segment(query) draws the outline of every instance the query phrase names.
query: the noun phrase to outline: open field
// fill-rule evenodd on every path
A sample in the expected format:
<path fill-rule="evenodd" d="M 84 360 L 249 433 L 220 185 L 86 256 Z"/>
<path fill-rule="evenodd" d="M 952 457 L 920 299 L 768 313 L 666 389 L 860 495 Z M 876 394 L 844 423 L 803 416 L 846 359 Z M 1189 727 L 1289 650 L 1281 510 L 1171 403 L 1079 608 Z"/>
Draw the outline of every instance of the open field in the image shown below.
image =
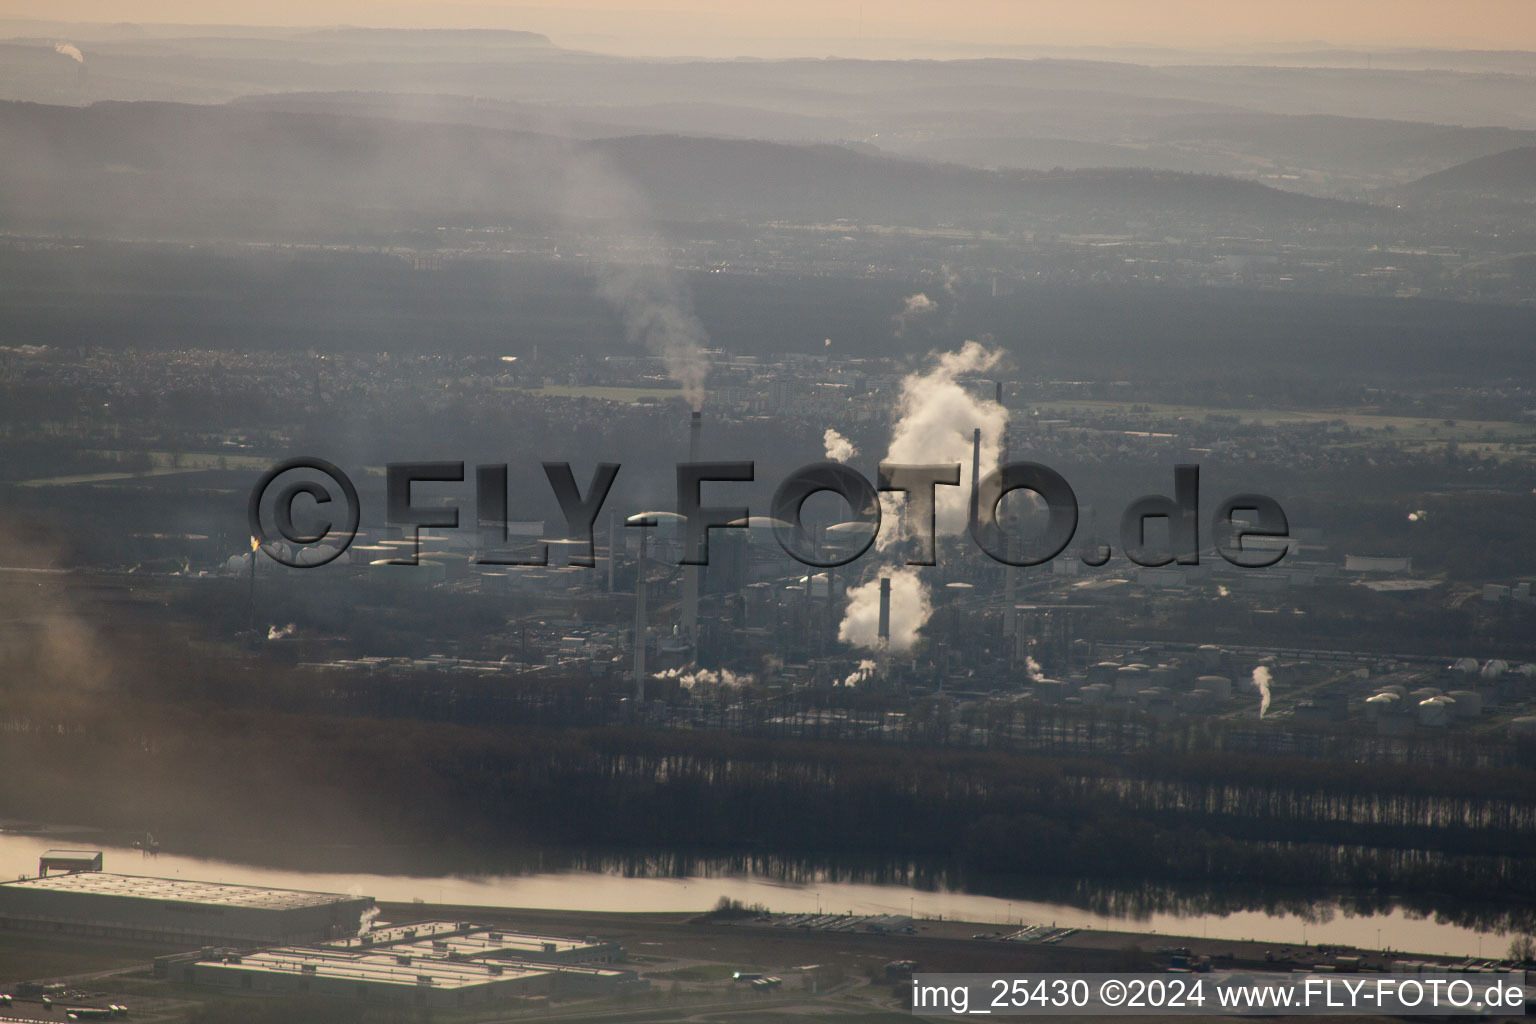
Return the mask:
<path fill-rule="evenodd" d="M 593 399 L 624 403 L 633 403 L 641 401 L 665 401 L 674 399 L 681 400 L 683 396 L 681 390 L 674 388 L 619 387 L 615 386 L 577 386 L 547 385 L 538 388 L 526 389 L 506 389 L 517 391 L 524 390 L 543 397 Z"/>
<path fill-rule="evenodd" d="M 175 950 L 139 944 L 83 938 L 43 936 L 33 933 L 16 933 L 0 931 L 0 991 L 18 981 L 65 977 L 74 975 L 146 966 L 151 958 Z"/>
<path fill-rule="evenodd" d="M 1086 400 L 1054 400 L 1032 403 L 1033 408 L 1054 414 L 1081 413 L 1124 416 L 1154 424 L 1193 420 L 1271 426 L 1285 423 L 1334 424 L 1353 430 L 1389 433 L 1403 441 L 1434 439 L 1441 442 L 1506 441 L 1536 442 L 1536 423 L 1488 420 L 1449 420 L 1330 409 L 1295 410 L 1255 408 L 1212 408 L 1184 405 Z"/>
<path fill-rule="evenodd" d="M 382 904 L 383 918 L 399 922 L 427 919 L 471 920 L 549 934 L 594 935 L 622 943 L 630 954 L 626 966 L 652 982 L 648 992 L 604 1000 L 509 1002 L 459 1011 L 434 1011 L 431 1019 L 446 1024 L 529 1021 L 730 1024 L 751 1021 L 800 1022 L 831 1021 L 877 1024 L 914 1019 L 901 1008 L 905 987 L 885 980 L 884 965 L 894 960 L 913 960 L 921 971 L 942 972 L 1113 971 L 1164 967 L 1159 946 L 1182 946 L 1213 957 L 1222 966 L 1284 968 L 1311 964 L 1320 952 L 1308 947 L 1096 931 L 1077 932 L 1062 944 L 999 941 L 1017 927 L 954 921 L 918 920 L 914 934 L 840 932 L 784 927 L 758 921 L 720 922 L 685 914 L 583 912 L 411 904 Z M 149 979 L 148 964 L 163 948 L 80 939 L 0 934 L 0 980 L 65 980 L 97 997 L 130 1004 L 137 1019 L 206 1024 L 395 1024 L 416 1018 L 405 1008 L 314 997 L 279 997 L 192 988 Z M 778 988 L 759 991 L 731 978 L 736 970 L 761 972 L 782 978 Z M 1379 968 L 1382 955 L 1366 952 L 1366 963 Z"/>
<path fill-rule="evenodd" d="M 1331 431 L 1325 447 L 1338 448 L 1367 445 L 1389 445 L 1419 455 L 1439 453 L 1453 442 L 1465 457 L 1491 458 L 1500 462 L 1536 460 L 1536 423 L 1519 421 L 1440 419 L 1332 409 L 1207 408 L 1185 405 L 1079 400 L 1058 400 L 1035 403 L 1032 407 L 1043 415 L 1055 417 L 1083 416 L 1112 419 L 1150 431 L 1172 432 L 1197 424 L 1207 430 L 1229 429 L 1243 425 L 1271 428 L 1287 425 L 1322 426 Z"/>

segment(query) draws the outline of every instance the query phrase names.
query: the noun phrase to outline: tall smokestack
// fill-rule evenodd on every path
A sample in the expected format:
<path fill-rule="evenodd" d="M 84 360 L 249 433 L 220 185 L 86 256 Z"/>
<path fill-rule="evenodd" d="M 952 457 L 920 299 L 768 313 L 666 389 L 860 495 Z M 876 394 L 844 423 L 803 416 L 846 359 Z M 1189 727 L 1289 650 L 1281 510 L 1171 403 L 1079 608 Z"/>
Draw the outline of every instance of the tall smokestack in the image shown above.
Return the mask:
<path fill-rule="evenodd" d="M 891 588 L 891 580 L 887 577 L 881 577 L 880 582 L 880 588 L 878 626 L 877 636 L 882 647 L 888 646 L 890 636 Z"/>
<path fill-rule="evenodd" d="M 682 633 L 691 642 L 696 643 L 698 622 L 698 605 L 700 590 L 702 567 L 697 565 L 684 565 L 684 599 L 682 613 Z M 701 430 L 702 424 L 701 412 L 695 409 L 691 414 L 689 440 L 689 461 L 697 463 L 700 458 Z"/>
<path fill-rule="evenodd" d="M 1006 465 L 1008 459 L 1008 431 L 1007 422 L 1005 419 L 999 438 L 998 466 Z M 1003 382 L 999 380 L 996 384 L 995 402 L 998 406 L 1003 407 L 1004 391 Z"/>
<path fill-rule="evenodd" d="M 645 697 L 646 665 L 646 649 L 648 637 L 648 621 L 646 603 L 647 539 L 646 528 L 642 525 L 640 548 L 636 574 L 636 594 L 634 636 L 634 675 L 635 699 L 637 703 L 643 704 Z"/>
<path fill-rule="evenodd" d="M 973 431 L 973 454 L 970 505 L 970 523 L 974 525 L 978 522 L 979 510 L 979 472 L 981 437 L 981 429 L 976 427 Z"/>
<path fill-rule="evenodd" d="M 1005 583 L 1003 629 L 1005 638 L 1012 638 L 1017 633 L 1017 567 L 1011 564 L 1004 567 L 1004 577 Z M 1019 553 L 1016 540 L 1010 535 L 1006 541 L 1007 552 L 1010 558 L 1017 558 Z"/>
<path fill-rule="evenodd" d="M 1010 564 L 1004 566 L 1004 604 L 1003 627 L 1004 637 L 1010 639 L 1015 636 L 1017 625 L 1016 597 L 1018 568 Z M 998 463 L 1000 467 L 1008 463 L 1008 431 L 1005 423 L 1000 437 Z M 1005 542 L 1009 558 L 1016 558 L 1018 554 L 1017 543 L 1010 531 Z M 999 379 L 996 383 L 996 402 L 1001 406 L 1003 402 L 1003 384 Z"/>

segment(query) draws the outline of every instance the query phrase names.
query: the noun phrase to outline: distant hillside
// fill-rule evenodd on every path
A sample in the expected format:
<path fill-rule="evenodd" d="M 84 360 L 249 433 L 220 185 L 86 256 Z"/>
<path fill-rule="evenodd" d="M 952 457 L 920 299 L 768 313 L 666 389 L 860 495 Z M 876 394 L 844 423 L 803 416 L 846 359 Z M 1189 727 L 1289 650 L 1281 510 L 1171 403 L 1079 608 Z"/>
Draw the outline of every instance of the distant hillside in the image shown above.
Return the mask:
<path fill-rule="evenodd" d="M 799 115 L 770 110 L 708 102 L 621 105 L 617 104 L 579 105 L 506 101 L 452 94 L 381 92 L 283 92 L 253 95 L 229 101 L 233 105 L 262 110 L 382 117 L 403 120 L 466 124 L 516 131 L 530 131 L 572 138 L 600 138 L 649 133 L 742 137 L 801 143 L 853 137 L 861 133 L 848 119 Z"/>
<path fill-rule="evenodd" d="M 872 155 L 837 146 L 797 146 L 729 139 L 643 136 L 577 141 L 531 132 L 342 115 L 158 103 L 101 103 L 82 108 L 0 103 L 0 224 L 15 231 L 33 228 L 119 235 L 241 234 L 253 237 L 369 235 L 396 230 L 643 214 L 658 220 L 824 223 L 839 220 L 901 226 L 1099 232 L 1133 229 L 1185 236 L 1203 231 L 1284 233 L 1350 224 L 1382 223 L 1393 214 L 1375 207 L 1310 198 L 1228 178 L 1129 169 L 1062 172 L 994 172 Z"/>
<path fill-rule="evenodd" d="M 414 45 L 426 44 L 459 46 L 492 44 L 530 46 L 552 46 L 551 40 L 545 34 L 529 31 L 494 29 L 403 29 L 348 27 L 340 27 L 295 33 L 296 38 L 325 42 L 342 41 L 364 44 L 408 43 Z"/>
<path fill-rule="evenodd" d="M 1411 194 L 1428 195 L 1436 193 L 1478 193 L 1509 199 L 1536 199 L 1536 146 L 1514 149 L 1474 159 L 1426 176 L 1405 187 Z"/>

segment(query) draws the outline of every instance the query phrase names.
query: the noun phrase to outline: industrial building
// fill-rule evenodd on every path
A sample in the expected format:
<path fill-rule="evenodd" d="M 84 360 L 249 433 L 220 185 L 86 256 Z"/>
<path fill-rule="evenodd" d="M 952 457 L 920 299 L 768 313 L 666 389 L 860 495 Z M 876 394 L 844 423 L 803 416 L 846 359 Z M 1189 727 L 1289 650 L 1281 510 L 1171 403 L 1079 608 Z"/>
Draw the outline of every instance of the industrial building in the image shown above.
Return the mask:
<path fill-rule="evenodd" d="M 341 950 L 361 950 L 387 948 L 392 952 L 463 958 L 490 958 L 565 965 L 613 963 L 624 959 L 624 949 L 615 943 L 595 938 L 576 938 L 541 935 L 455 922 L 422 922 L 380 928 L 324 943 L 325 948 Z"/>
<path fill-rule="evenodd" d="M 358 932 L 363 914 L 374 906 L 373 898 L 238 885 L 85 871 L 0 883 L 0 928 L 57 932 L 145 941 L 254 945 L 323 941 Z"/>
<path fill-rule="evenodd" d="M 103 856 L 102 851 L 53 849 L 43 853 L 39 859 L 39 876 L 46 876 L 53 872 L 103 871 Z"/>
<path fill-rule="evenodd" d="M 525 997 L 556 996 L 602 996 L 648 987 L 633 971 L 597 965 L 592 961 L 623 957 L 619 946 L 594 940 L 562 939 L 445 922 L 428 922 L 387 928 L 307 948 L 283 947 L 251 951 L 211 950 L 162 958 L 156 962 L 157 974 L 183 983 L 253 991 L 302 993 L 439 1008 L 456 1008 Z"/>

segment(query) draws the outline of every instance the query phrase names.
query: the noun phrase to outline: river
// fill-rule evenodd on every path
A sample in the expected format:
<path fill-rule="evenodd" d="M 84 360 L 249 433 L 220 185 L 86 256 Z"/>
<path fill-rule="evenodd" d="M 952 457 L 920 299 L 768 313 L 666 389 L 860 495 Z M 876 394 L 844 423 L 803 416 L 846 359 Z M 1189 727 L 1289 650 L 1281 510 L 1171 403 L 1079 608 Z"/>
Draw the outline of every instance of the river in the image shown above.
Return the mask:
<path fill-rule="evenodd" d="M 1044 924 L 1162 936 L 1190 936 L 1281 943 L 1339 944 L 1368 949 L 1390 948 L 1424 954 L 1500 956 L 1508 947 L 1508 938 L 1409 914 L 1401 909 L 1365 916 L 1336 912 L 1311 921 L 1284 912 L 1245 911 L 1226 914 L 1111 916 L 1060 903 L 1011 900 L 950 890 L 930 891 L 901 884 L 873 884 L 829 879 L 791 883 L 756 873 L 701 874 L 690 877 L 640 877 L 620 871 L 573 870 L 530 873 L 420 876 L 339 871 L 291 870 L 167 852 L 148 854 L 132 847 L 94 841 L 92 830 L 59 830 L 45 835 L 0 830 L 0 878 L 34 876 L 43 851 L 56 848 L 102 850 L 107 872 L 365 895 L 384 901 L 617 912 L 679 912 L 708 910 L 723 896 L 779 912 L 888 913 L 970 921 L 992 926 Z"/>

